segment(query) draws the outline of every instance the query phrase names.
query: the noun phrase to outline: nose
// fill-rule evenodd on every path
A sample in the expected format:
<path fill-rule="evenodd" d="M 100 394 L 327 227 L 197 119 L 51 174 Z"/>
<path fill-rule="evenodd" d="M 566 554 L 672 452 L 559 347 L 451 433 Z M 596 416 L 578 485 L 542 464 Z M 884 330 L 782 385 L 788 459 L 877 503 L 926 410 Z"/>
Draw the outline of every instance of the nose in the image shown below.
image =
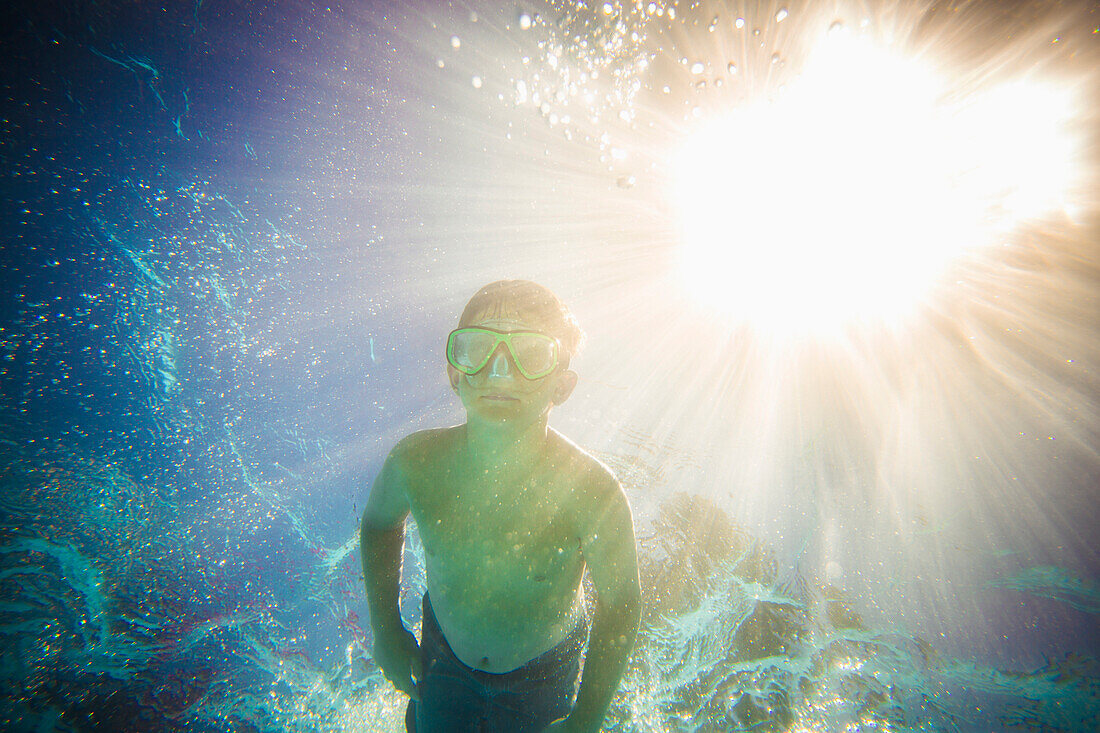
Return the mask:
<path fill-rule="evenodd" d="M 511 376 L 511 368 L 507 354 L 506 354 L 502 344 L 493 357 L 490 364 L 489 377 L 502 377 L 506 378 Z"/>

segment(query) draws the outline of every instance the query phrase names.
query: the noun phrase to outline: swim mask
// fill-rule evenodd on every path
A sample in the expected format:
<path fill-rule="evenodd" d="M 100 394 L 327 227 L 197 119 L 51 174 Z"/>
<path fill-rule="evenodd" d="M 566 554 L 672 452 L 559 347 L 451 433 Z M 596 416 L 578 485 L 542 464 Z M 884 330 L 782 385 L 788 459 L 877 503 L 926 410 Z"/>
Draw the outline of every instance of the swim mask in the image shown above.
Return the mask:
<path fill-rule="evenodd" d="M 446 352 L 448 363 L 461 373 L 472 376 L 482 370 L 489 362 L 501 343 L 505 345 L 515 366 L 522 376 L 529 380 L 536 380 L 548 375 L 558 366 L 559 344 L 557 340 L 543 333 L 523 331 L 505 332 L 483 327 L 467 327 L 457 329 L 449 334 Z"/>

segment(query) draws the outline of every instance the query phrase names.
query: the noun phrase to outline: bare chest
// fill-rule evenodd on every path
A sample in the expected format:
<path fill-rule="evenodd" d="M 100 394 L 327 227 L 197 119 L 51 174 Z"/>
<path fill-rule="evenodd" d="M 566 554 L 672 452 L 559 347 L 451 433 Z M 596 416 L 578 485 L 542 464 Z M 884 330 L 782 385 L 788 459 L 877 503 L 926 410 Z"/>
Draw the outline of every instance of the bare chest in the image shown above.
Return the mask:
<path fill-rule="evenodd" d="M 451 480 L 426 489 L 413 508 L 425 549 L 426 559 L 437 575 L 455 575 L 471 585 L 549 582 L 579 559 L 579 547 L 566 491 L 559 486 L 532 480 L 516 485 L 491 481 Z"/>
<path fill-rule="evenodd" d="M 466 664 L 493 671 L 511 670 L 555 645 L 576 626 L 583 609 L 578 593 L 585 566 L 567 500 L 537 484 L 498 492 L 483 484 L 475 486 L 452 485 L 413 509 L 424 547 L 428 590 L 440 624 L 453 650 Z"/>

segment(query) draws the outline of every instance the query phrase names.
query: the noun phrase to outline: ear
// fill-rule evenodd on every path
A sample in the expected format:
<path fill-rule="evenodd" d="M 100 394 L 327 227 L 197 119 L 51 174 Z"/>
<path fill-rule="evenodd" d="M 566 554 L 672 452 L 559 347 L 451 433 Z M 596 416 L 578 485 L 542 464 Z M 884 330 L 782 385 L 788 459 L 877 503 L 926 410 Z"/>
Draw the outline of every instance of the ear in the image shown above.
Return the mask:
<path fill-rule="evenodd" d="M 458 383 L 460 376 L 459 372 L 449 365 L 448 364 L 447 369 L 448 378 L 452 389 L 457 395 L 458 389 Z"/>
<path fill-rule="evenodd" d="M 578 374 L 571 370 L 566 370 L 557 377 L 557 382 L 552 395 L 552 400 L 555 405 L 563 403 L 572 393 L 576 386 L 578 379 Z"/>

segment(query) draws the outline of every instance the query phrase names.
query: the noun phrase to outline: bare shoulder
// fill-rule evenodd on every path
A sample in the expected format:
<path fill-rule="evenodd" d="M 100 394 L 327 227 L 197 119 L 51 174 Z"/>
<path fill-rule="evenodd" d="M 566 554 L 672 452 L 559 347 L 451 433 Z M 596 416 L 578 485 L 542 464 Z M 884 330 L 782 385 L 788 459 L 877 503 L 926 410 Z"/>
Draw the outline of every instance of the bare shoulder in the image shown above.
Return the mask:
<path fill-rule="evenodd" d="M 388 461 L 393 461 L 406 471 L 432 466 L 438 462 L 446 459 L 452 450 L 459 427 L 449 427 L 417 431 L 400 440 L 391 451 Z"/>
<path fill-rule="evenodd" d="M 405 437 L 396 444 L 387 457 L 380 472 L 373 482 L 364 511 L 363 527 L 388 529 L 402 524 L 410 511 L 411 502 L 433 466 L 442 462 L 448 445 L 454 441 L 451 435 L 453 429 L 438 429 L 417 432 Z"/>
<path fill-rule="evenodd" d="M 581 510 L 588 511 L 614 504 L 628 507 L 625 493 L 612 470 L 602 462 L 560 434 L 554 433 L 558 466 L 566 472 Z"/>

